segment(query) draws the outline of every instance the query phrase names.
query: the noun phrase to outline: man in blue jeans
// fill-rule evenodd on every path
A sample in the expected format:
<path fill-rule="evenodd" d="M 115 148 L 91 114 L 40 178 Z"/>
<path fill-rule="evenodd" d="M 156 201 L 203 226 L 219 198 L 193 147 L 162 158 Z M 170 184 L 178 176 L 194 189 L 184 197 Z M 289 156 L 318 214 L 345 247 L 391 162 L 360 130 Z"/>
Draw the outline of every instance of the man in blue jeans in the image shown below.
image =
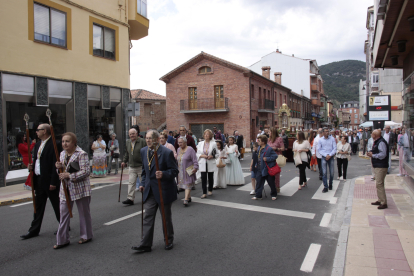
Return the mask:
<path fill-rule="evenodd" d="M 322 180 L 323 179 L 324 188 L 322 192 L 324 193 L 328 192 L 327 175 L 327 166 L 329 166 L 330 175 L 329 184 L 329 190 L 332 190 L 332 187 L 334 175 L 334 157 L 336 153 L 337 149 L 335 138 L 329 135 L 329 129 L 325 127 L 323 130 L 323 137 L 320 138 L 317 145 L 317 149 L 321 157 L 321 162 L 323 174 Z"/>

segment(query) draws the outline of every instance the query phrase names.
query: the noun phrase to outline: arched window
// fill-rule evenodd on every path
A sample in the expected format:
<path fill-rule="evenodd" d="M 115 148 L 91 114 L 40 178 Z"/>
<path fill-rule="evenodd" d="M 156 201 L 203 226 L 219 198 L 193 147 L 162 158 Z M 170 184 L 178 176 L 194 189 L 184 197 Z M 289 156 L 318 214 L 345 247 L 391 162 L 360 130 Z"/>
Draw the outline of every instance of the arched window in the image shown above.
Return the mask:
<path fill-rule="evenodd" d="M 211 67 L 205 66 L 201 67 L 199 70 L 199 74 L 205 74 L 211 72 Z"/>

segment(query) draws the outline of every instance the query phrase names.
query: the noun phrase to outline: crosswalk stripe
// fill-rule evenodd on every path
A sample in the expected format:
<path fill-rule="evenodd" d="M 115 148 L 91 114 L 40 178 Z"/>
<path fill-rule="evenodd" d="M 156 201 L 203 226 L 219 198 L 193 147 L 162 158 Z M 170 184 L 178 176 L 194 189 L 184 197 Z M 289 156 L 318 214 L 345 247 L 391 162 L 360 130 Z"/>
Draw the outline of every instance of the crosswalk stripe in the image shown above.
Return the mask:
<path fill-rule="evenodd" d="M 324 214 L 320 223 L 320 226 L 323 227 L 328 227 L 329 224 L 331 219 L 332 215 L 331 213 L 324 213 Z"/>
<path fill-rule="evenodd" d="M 306 255 L 304 260 L 301 266 L 300 270 L 306 272 L 312 272 L 314 266 L 316 262 L 318 255 L 320 251 L 321 245 L 319 244 L 311 244 Z"/>
<path fill-rule="evenodd" d="M 108 225 L 106 226 L 112 225 L 119 222 L 133 217 L 136 216 L 140 215 L 143 212 L 141 211 L 134 213 L 131 214 L 120 218 L 103 224 L 106 225 Z M 144 211 L 145 213 L 145 210 Z"/>
<path fill-rule="evenodd" d="M 259 206 L 235 203 L 215 200 L 203 199 L 192 197 L 193 202 L 205 204 L 218 206 L 238 209 L 266 213 L 280 215 L 295 217 L 309 219 L 313 219 L 316 215 L 313 213 L 302 212 L 283 209 L 263 207 Z"/>
<path fill-rule="evenodd" d="M 298 191 L 299 183 L 299 177 L 296 177 L 281 187 L 280 195 L 285 196 L 292 196 Z M 311 178 L 307 178 L 308 183 L 310 179 Z"/>
<path fill-rule="evenodd" d="M 322 191 L 324 187 L 323 182 L 321 185 L 319 189 L 317 190 L 312 198 L 313 199 L 330 201 L 334 199 L 335 198 L 334 196 L 339 185 L 340 181 L 336 180 L 334 180 L 332 185 L 333 189 L 328 191 L 327 193 L 322 193 Z"/>

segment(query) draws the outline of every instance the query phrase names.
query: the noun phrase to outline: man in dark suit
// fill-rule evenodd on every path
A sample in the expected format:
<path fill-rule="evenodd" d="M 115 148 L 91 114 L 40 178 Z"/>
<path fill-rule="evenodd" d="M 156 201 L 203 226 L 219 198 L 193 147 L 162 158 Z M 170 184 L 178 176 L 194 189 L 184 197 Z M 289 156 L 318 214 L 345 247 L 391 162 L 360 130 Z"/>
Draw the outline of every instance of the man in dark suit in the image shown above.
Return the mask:
<path fill-rule="evenodd" d="M 33 179 L 35 192 L 36 212 L 30 228 L 27 234 L 20 236 L 23 239 L 27 239 L 38 236 L 40 231 L 47 201 L 48 197 L 49 198 L 55 213 L 56 218 L 59 224 L 60 218 L 59 199 L 60 181 L 57 173 L 55 164 L 56 162 L 56 156 L 54 150 L 53 142 L 51 138 L 50 126 L 47 124 L 40 124 L 36 131 L 38 137 L 40 141 L 35 145 L 33 157 L 33 165 L 28 168 L 33 170 Z"/>
<path fill-rule="evenodd" d="M 151 252 L 153 240 L 154 226 L 157 209 L 161 210 L 160 203 L 161 205 L 158 183 L 158 179 L 161 179 L 162 191 L 162 196 L 164 204 L 165 216 L 168 240 L 168 247 L 166 244 L 165 249 L 169 250 L 173 248 L 174 233 L 171 214 L 171 208 L 172 204 L 177 198 L 177 188 L 175 179 L 178 175 L 179 171 L 177 165 L 173 152 L 164 146 L 160 146 L 159 137 L 159 133 L 155 130 L 150 130 L 146 135 L 146 140 L 147 146 L 141 149 L 141 154 L 143 162 L 142 171 L 142 180 L 139 189 L 143 194 L 144 207 L 145 211 L 143 230 L 143 237 L 140 246 L 131 247 L 140 253 Z M 151 148 L 153 144 L 153 136 L 156 137 L 155 141 L 157 144 L 157 152 L 159 167 L 159 171 L 156 171 L 154 155 L 154 151 Z"/>
<path fill-rule="evenodd" d="M 244 148 L 243 145 L 243 136 L 238 134 L 240 133 L 237 131 L 235 131 L 235 142 L 238 147 L 238 151 L 241 153 L 239 157 L 240 160 L 243 160 L 244 156 L 242 149 Z"/>
<path fill-rule="evenodd" d="M 178 143 L 178 138 L 181 137 L 185 137 L 187 140 L 187 146 L 188 146 L 192 147 L 195 151 L 196 152 L 197 152 L 197 148 L 195 144 L 195 142 L 192 136 L 187 134 L 187 130 L 185 126 L 183 125 L 182 124 L 179 128 L 179 132 L 180 134 L 176 137 L 174 145 L 175 149 L 177 150 L 179 146 Z"/>

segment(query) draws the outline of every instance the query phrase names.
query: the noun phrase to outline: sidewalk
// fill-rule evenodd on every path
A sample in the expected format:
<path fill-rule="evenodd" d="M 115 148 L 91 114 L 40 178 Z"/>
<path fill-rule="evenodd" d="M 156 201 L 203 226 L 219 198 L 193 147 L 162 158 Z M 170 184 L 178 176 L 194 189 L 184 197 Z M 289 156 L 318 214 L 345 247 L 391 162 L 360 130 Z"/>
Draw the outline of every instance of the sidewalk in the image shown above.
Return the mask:
<path fill-rule="evenodd" d="M 25 190 L 23 187 L 24 181 L 20 184 L 13 185 L 0 188 L 0 206 L 8 205 L 25 202 L 32 201 L 32 195 L 31 191 Z M 119 183 L 120 179 L 120 170 L 117 175 L 113 175 L 113 172 L 111 175 L 104 178 L 90 178 L 91 188 L 108 184 Z M 127 184 L 129 179 L 128 170 L 124 170 L 122 180 L 123 184 Z"/>
<path fill-rule="evenodd" d="M 376 206 L 370 204 L 377 200 L 375 181 L 371 180 L 370 176 L 364 176 L 356 179 L 353 192 L 352 214 L 349 229 L 347 245 L 344 275 L 360 276 L 395 276 L 393 275 L 403 276 L 408 275 L 413 276 L 414 262 L 414 203 L 413 196 L 404 181 L 403 177 L 399 177 L 395 175 L 387 175 L 385 183 L 388 205 L 388 209 L 378 210 Z"/>

